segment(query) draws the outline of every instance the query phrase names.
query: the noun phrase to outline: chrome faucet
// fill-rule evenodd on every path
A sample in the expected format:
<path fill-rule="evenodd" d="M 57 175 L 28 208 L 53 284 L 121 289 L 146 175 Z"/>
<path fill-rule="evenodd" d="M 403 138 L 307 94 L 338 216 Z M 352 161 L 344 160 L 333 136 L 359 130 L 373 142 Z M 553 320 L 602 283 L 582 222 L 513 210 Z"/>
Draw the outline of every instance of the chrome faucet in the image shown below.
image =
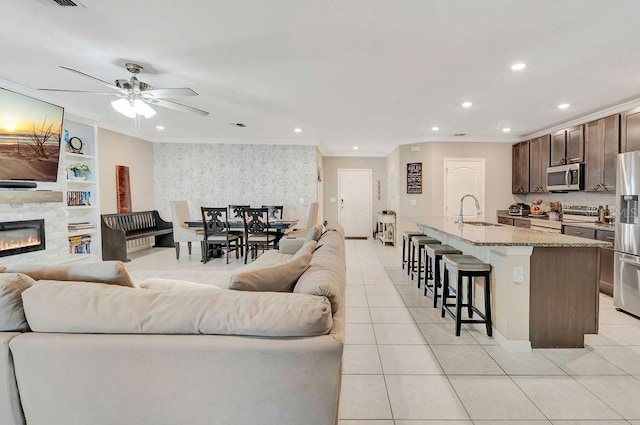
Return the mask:
<path fill-rule="evenodd" d="M 462 197 L 460 201 L 460 209 L 459 216 L 454 223 L 463 224 L 463 202 L 465 198 L 469 197 L 473 198 L 475 202 L 476 214 L 479 216 L 481 213 L 480 205 L 478 199 L 472 194 L 467 194 L 463 196 Z"/>

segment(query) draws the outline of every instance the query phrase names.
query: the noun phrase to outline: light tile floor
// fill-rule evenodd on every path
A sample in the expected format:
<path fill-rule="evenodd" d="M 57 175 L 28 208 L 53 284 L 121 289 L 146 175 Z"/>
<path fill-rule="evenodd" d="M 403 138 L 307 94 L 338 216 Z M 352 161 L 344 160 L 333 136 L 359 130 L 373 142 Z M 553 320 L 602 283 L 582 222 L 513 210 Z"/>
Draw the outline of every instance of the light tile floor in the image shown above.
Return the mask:
<path fill-rule="evenodd" d="M 401 250 L 375 241 L 347 240 L 346 339 L 343 360 L 343 378 L 340 405 L 340 425 L 500 425 L 587 424 L 591 425 L 640 424 L 640 320 L 614 310 L 611 297 L 600 295 L 600 333 L 586 337 L 586 347 L 582 349 L 546 349 L 523 353 L 508 353 L 482 332 L 466 325 L 460 337 L 455 336 L 452 318 L 440 318 L 439 310 L 432 308 L 432 298 L 423 296 L 401 268 Z M 209 271 L 232 270 L 242 265 L 242 261 L 231 260 L 229 266 L 220 258 L 201 265 L 199 250 L 196 246 L 190 258 L 184 249 L 180 260 L 176 262 L 173 249 L 155 249 L 132 255 L 133 261 L 126 266 L 135 281 L 150 277 L 169 277 L 207 283 Z"/>

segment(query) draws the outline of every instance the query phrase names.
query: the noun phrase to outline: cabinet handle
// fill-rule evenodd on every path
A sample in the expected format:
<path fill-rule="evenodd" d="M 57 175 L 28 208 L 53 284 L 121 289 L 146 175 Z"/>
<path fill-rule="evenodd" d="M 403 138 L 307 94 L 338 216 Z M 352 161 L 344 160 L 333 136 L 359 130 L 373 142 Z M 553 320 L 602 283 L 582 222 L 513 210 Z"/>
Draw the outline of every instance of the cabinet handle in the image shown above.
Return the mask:
<path fill-rule="evenodd" d="M 569 159 L 569 162 L 578 162 L 582 159 L 578 157 L 577 158 L 573 158 Z"/>
<path fill-rule="evenodd" d="M 615 241 L 615 238 L 613 237 L 607 237 L 607 240 L 610 240 Z"/>

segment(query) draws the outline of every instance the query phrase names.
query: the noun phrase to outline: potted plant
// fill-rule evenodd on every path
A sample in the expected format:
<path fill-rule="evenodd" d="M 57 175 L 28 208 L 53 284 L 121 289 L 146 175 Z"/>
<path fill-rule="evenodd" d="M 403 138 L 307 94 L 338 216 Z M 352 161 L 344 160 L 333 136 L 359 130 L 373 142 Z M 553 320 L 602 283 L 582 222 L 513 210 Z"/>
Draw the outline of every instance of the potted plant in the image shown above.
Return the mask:
<path fill-rule="evenodd" d="M 73 173 L 74 177 L 79 179 L 86 180 L 90 175 L 91 171 L 89 167 L 85 164 L 80 163 L 77 163 L 70 165 L 69 168 Z"/>

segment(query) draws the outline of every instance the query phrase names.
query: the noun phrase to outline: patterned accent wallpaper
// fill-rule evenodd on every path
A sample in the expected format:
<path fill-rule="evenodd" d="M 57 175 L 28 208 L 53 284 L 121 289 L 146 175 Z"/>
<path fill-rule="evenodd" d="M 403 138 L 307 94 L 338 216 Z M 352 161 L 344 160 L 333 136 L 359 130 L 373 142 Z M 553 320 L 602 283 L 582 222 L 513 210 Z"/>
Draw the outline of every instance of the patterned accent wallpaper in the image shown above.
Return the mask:
<path fill-rule="evenodd" d="M 283 217 L 288 218 L 299 218 L 301 227 L 306 225 L 310 203 L 317 202 L 318 184 L 317 171 L 317 151 L 315 146 L 275 145 L 185 144 L 154 144 L 154 172 L 155 204 L 162 216 L 171 221 L 170 201 L 184 199 L 188 201 L 192 219 L 201 218 L 200 206 L 218 207 L 233 204 L 248 204 L 255 207 L 266 205 L 283 205 Z"/>

